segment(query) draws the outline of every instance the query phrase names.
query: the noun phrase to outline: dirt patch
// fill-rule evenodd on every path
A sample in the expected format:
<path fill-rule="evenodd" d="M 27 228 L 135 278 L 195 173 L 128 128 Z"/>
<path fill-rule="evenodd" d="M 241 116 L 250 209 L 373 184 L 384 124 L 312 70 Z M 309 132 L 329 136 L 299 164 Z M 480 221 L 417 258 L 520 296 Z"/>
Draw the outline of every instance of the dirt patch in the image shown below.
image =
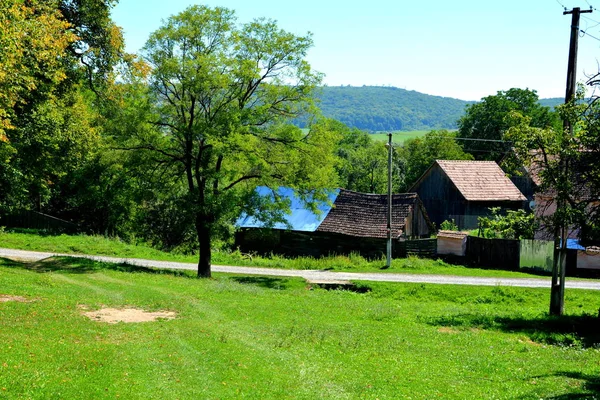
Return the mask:
<path fill-rule="evenodd" d="M 0 293 L 0 303 L 5 302 L 15 301 L 16 302 L 29 302 L 32 301 L 25 298 L 25 297 L 13 295 L 1 295 Z"/>
<path fill-rule="evenodd" d="M 159 319 L 174 319 L 176 315 L 176 312 L 166 311 L 148 312 L 140 309 L 130 308 L 119 309 L 113 308 L 104 308 L 99 310 L 85 312 L 82 314 L 95 321 L 115 324 L 119 322 L 131 323 L 148 322 L 155 321 Z"/>
<path fill-rule="evenodd" d="M 442 327 L 438 329 L 438 332 L 443 333 L 454 334 L 459 333 L 459 331 L 453 328 L 449 327 Z"/>

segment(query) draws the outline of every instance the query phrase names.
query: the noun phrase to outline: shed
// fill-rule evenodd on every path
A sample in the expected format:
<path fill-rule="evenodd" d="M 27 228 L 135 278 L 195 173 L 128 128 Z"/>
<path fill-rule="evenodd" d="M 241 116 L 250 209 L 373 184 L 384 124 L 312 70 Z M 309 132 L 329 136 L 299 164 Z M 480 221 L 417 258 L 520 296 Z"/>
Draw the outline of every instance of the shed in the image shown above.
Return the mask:
<path fill-rule="evenodd" d="M 444 220 L 454 220 L 460 229 L 472 229 L 477 227 L 477 220 L 479 216 L 489 215 L 489 208 L 496 207 L 503 209 L 516 210 L 521 209 L 525 206 L 527 199 L 494 161 L 436 160 L 409 190 L 418 194 L 424 205 L 432 222 L 439 226 Z"/>
<path fill-rule="evenodd" d="M 277 224 L 272 227 L 267 227 L 255 218 L 241 217 L 237 222 L 236 245 L 244 252 L 254 251 L 264 253 L 270 252 L 292 256 L 311 256 L 316 257 L 332 254 L 349 254 L 354 252 L 370 258 L 377 258 L 386 252 L 387 228 L 387 195 L 360 193 L 343 189 L 339 189 L 332 193 L 330 200 L 333 204 L 320 206 L 322 212 L 317 219 L 313 218 L 311 224 L 299 223 L 298 215 L 303 214 L 306 219 L 311 212 L 301 207 L 293 208 L 286 218 L 288 224 Z M 393 239 L 421 237 L 428 237 L 435 231 L 417 194 L 413 193 L 405 193 L 392 195 L 392 235 Z M 291 204 L 302 204 L 296 199 L 291 199 Z M 292 192 L 287 194 L 294 197 Z"/>
<path fill-rule="evenodd" d="M 468 232 L 454 231 L 444 230 L 440 230 L 437 235 L 437 254 L 442 255 L 448 255 L 465 256 L 466 252 L 466 247 Z"/>
<path fill-rule="evenodd" d="M 355 237 L 382 238 L 387 238 L 387 219 L 388 199 L 387 195 L 369 194 L 341 189 L 336 199 L 331 210 L 317 229 L 318 232 L 326 232 Z M 421 201 L 416 193 L 392 194 L 392 211 L 391 226 L 393 238 L 408 237 L 427 237 L 433 232 L 433 228 Z"/>

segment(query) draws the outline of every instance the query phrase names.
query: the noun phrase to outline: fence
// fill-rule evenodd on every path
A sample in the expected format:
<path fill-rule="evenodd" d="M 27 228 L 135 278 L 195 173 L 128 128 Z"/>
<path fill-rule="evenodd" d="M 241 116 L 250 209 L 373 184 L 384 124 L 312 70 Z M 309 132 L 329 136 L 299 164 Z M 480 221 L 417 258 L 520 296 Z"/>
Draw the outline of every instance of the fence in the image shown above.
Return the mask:
<path fill-rule="evenodd" d="M 502 269 L 515 271 L 519 269 L 520 261 L 519 257 L 520 251 L 520 244 L 519 240 L 501 239 L 491 239 L 469 236 L 467 239 L 466 256 L 469 263 L 486 268 Z"/>
<path fill-rule="evenodd" d="M 26 210 L 20 210 L 10 213 L 0 214 L 0 226 L 4 226 L 10 228 L 26 228 L 30 229 L 43 230 L 56 233 L 77 233 L 81 231 L 80 227 L 73 223 L 38 212 Z"/>
<path fill-rule="evenodd" d="M 520 268 L 529 268 L 541 270 L 545 272 L 551 273 L 553 268 L 554 246 L 554 242 L 550 241 L 534 240 L 526 240 L 524 239 L 520 241 Z"/>
<path fill-rule="evenodd" d="M 437 239 L 433 238 L 429 238 L 425 239 L 405 240 L 396 241 L 392 244 L 396 248 L 394 252 L 394 256 L 405 257 L 408 255 L 415 255 L 423 257 L 427 257 L 432 258 L 436 256 L 437 252 Z"/>

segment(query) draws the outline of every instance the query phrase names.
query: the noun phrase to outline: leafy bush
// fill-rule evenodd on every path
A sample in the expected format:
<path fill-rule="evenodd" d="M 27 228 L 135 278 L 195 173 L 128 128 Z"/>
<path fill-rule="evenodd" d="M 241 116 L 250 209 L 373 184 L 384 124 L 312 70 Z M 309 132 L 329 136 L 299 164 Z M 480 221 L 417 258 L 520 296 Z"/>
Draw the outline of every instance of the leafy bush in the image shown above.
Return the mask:
<path fill-rule="evenodd" d="M 478 217 L 479 229 L 479 236 L 487 238 L 522 239 L 533 239 L 537 226 L 534 213 L 527 213 L 523 210 L 512 211 L 508 210 L 505 215 L 501 215 L 501 209 L 498 207 L 490 208 L 491 213 L 490 217 Z"/>
<path fill-rule="evenodd" d="M 450 219 L 452 220 L 447 220 L 443 221 L 440 225 L 440 229 L 442 230 L 457 231 L 459 230 L 457 224 L 456 224 L 454 219 Z"/>

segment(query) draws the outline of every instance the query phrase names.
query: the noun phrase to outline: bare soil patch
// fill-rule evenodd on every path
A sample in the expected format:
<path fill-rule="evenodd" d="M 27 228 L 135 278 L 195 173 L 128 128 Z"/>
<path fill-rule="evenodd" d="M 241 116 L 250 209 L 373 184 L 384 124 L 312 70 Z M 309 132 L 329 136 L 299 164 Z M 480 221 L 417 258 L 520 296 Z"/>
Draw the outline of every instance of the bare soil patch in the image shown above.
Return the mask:
<path fill-rule="evenodd" d="M 11 295 L 4 295 L 0 294 L 0 303 L 5 302 L 15 301 L 16 302 L 29 302 L 32 300 L 28 300 L 27 298 L 21 296 Z"/>
<path fill-rule="evenodd" d="M 449 327 L 440 327 L 438 330 L 438 332 L 443 333 L 454 334 L 459 333 L 459 331 L 453 328 Z"/>
<path fill-rule="evenodd" d="M 95 321 L 108 323 L 115 324 L 119 322 L 129 323 L 150 322 L 160 319 L 174 319 L 176 316 L 176 312 L 166 311 L 148 312 L 140 309 L 132 308 L 125 308 L 121 309 L 111 308 L 104 308 L 99 310 L 85 312 L 82 314 Z"/>

